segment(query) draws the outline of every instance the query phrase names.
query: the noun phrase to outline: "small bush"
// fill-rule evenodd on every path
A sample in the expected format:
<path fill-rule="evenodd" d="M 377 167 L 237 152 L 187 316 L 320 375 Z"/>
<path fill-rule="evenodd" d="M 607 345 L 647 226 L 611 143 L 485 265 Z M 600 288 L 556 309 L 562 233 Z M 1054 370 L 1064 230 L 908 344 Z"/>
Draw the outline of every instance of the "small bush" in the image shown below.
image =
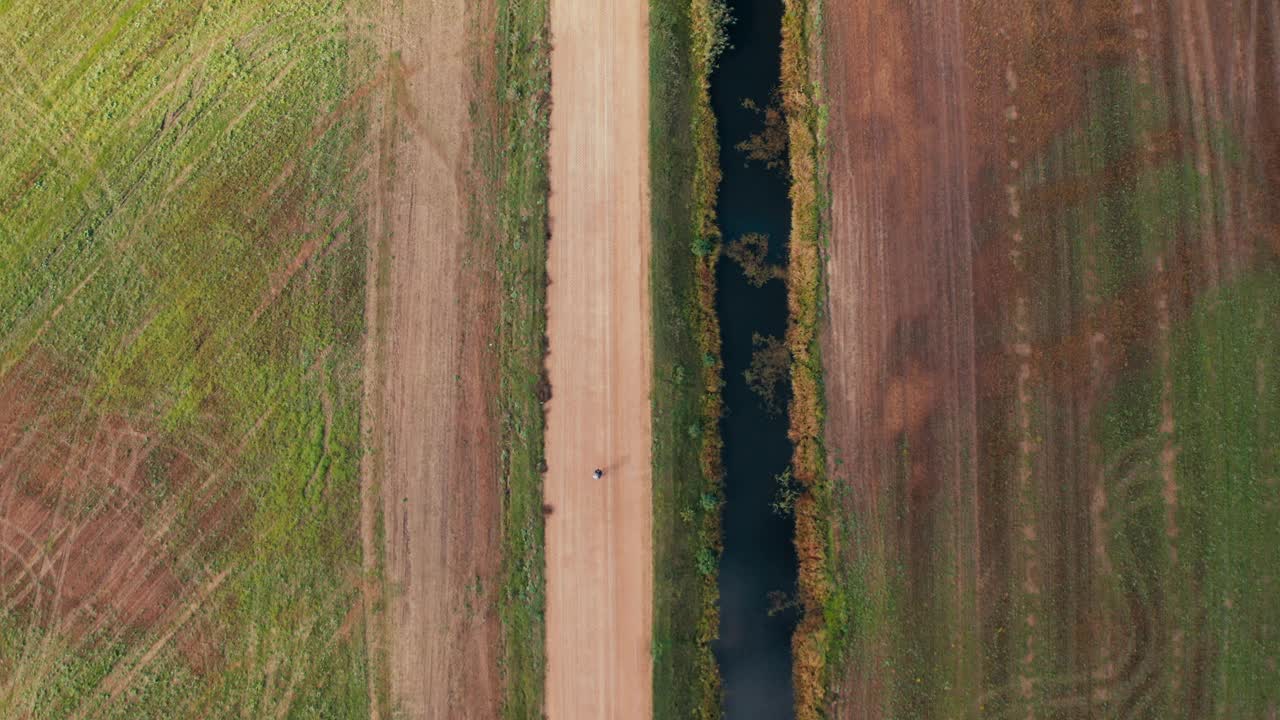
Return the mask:
<path fill-rule="evenodd" d="M 764 336 L 753 333 L 753 344 L 755 348 L 750 366 L 743 374 L 749 388 L 759 396 L 766 410 L 771 414 L 776 414 L 780 410 L 778 400 L 781 387 L 786 381 L 791 364 L 791 353 L 781 339 L 770 336 Z"/>
<path fill-rule="evenodd" d="M 718 567 L 718 560 L 717 553 L 710 548 L 704 547 L 699 549 L 696 561 L 699 573 L 705 576 L 712 576 L 716 574 Z"/>
<path fill-rule="evenodd" d="M 709 493 L 703 493 L 700 499 L 700 505 L 703 511 L 704 512 L 708 513 L 716 511 L 719 506 L 719 500 L 715 494 Z"/>
<path fill-rule="evenodd" d="M 737 144 L 734 148 L 746 155 L 748 162 L 762 162 L 770 170 L 785 171 L 788 145 L 788 133 L 781 106 L 780 93 L 775 89 L 770 105 L 762 110 L 754 101 L 747 99 L 742 100 L 742 107 L 752 111 L 763 118 L 764 126 L 762 130 L 751 135 L 748 139 Z"/>
<path fill-rule="evenodd" d="M 786 269 L 782 266 L 771 264 L 767 261 L 769 235 L 761 233 L 748 233 L 725 246 L 725 255 L 739 264 L 748 280 L 754 287 L 762 287 L 771 279 L 785 279 L 787 274 Z"/>
<path fill-rule="evenodd" d="M 701 423 L 696 422 L 689 425 L 686 430 L 687 436 L 692 440 L 696 440 L 702 436 L 703 430 Z"/>
<path fill-rule="evenodd" d="M 770 505 L 775 514 L 786 516 L 794 513 L 796 501 L 803 489 L 794 478 L 789 467 L 775 477 L 776 487 L 774 500 Z"/>

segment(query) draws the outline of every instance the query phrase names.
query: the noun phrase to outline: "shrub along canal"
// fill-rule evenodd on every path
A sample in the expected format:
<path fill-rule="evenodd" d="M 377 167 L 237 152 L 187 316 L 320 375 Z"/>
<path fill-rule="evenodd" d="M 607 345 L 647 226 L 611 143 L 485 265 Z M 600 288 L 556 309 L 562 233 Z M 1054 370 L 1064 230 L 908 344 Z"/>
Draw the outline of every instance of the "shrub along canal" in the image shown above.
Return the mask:
<path fill-rule="evenodd" d="M 790 208 L 784 155 L 772 166 L 767 160 L 750 160 L 739 144 L 754 137 L 769 148 L 766 117 L 780 79 L 781 0 L 727 0 L 735 21 L 728 28 L 730 45 L 711 78 L 711 104 L 719 122 L 720 162 L 723 172 L 717 210 L 727 250 L 719 265 L 717 309 L 722 327 L 726 412 L 721 426 L 725 447 L 724 549 L 720 567 L 721 623 L 716 653 L 722 675 L 727 719 L 793 717 L 790 640 L 797 614 L 787 603 L 795 591 L 797 564 L 793 543 L 794 519 L 774 509 L 778 476 L 787 469 L 792 450 L 787 435 L 786 403 L 789 392 L 784 354 L 775 351 L 770 364 L 768 337 L 784 341 L 787 313 L 785 280 L 766 278 L 771 269 L 785 267 Z M 752 232 L 769 236 L 767 256 L 753 259 L 759 287 L 744 273 L 743 252 L 732 252 L 730 245 Z M 761 385 L 775 390 L 771 404 L 759 392 Z M 780 117 L 775 131 L 786 132 Z M 743 375 L 752 369 L 752 383 Z M 756 107 L 743 107 L 746 99 Z"/>

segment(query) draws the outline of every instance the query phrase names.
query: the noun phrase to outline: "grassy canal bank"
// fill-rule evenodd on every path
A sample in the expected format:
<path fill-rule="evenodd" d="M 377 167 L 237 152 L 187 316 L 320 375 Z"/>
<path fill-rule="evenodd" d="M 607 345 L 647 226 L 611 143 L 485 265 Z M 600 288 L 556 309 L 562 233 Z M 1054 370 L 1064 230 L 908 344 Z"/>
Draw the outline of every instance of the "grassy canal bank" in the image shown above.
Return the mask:
<path fill-rule="evenodd" d="M 720 179 L 716 125 L 708 100 L 709 76 L 724 45 L 725 8 L 718 0 L 652 0 L 650 6 L 652 253 L 651 280 L 654 355 L 653 420 L 654 562 L 654 715 L 658 718 L 714 718 L 720 715 L 720 680 L 710 645 L 719 630 L 717 568 L 721 547 L 721 441 L 718 427 L 722 411 L 719 325 L 715 310 L 715 270 L 720 254 L 720 236 L 715 217 L 715 200 Z"/>

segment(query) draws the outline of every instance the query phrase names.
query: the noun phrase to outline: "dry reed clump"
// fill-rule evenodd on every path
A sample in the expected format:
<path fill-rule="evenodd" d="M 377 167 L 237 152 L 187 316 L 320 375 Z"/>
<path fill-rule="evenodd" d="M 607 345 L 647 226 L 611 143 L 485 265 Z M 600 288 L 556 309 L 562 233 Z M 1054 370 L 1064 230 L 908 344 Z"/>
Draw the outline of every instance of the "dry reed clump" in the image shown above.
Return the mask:
<path fill-rule="evenodd" d="M 808 613 L 797 629 L 792 643 L 793 661 L 793 677 L 795 696 L 797 700 L 797 717 L 818 717 L 818 709 L 804 710 L 799 703 L 801 699 L 822 698 L 825 693 L 822 680 L 825 664 L 825 634 L 820 617 Z"/>
<path fill-rule="evenodd" d="M 782 34 L 782 100 L 789 131 L 792 214 L 788 283 L 789 320 L 787 342 L 793 358 L 789 437 L 794 445 L 793 474 L 806 490 L 796 504 L 796 546 L 799 566 L 798 582 L 803 618 L 792 639 L 796 720 L 812 720 L 822 717 L 825 700 L 826 649 L 825 606 L 830 590 L 827 565 L 826 524 L 820 500 L 825 494 L 825 459 L 821 435 L 824 417 L 821 366 L 816 340 L 821 278 L 820 258 L 819 149 L 819 116 L 810 64 L 809 27 L 813 20 L 808 0 L 786 0 Z"/>
<path fill-rule="evenodd" d="M 722 174 L 719 165 L 719 152 L 716 119 L 710 107 L 709 92 L 710 76 L 718 57 L 728 44 L 724 26 L 729 22 L 728 11 L 722 0 L 691 0 L 690 9 L 692 48 L 691 62 L 695 96 L 692 126 L 696 157 L 693 189 L 695 196 L 693 225 L 699 238 L 719 241 L 720 235 L 715 213 L 715 200 Z M 714 269 L 716 257 L 708 255 L 702 264 Z M 714 274 L 710 284 L 714 291 Z M 719 334 L 717 325 L 716 331 L 717 345 Z"/>

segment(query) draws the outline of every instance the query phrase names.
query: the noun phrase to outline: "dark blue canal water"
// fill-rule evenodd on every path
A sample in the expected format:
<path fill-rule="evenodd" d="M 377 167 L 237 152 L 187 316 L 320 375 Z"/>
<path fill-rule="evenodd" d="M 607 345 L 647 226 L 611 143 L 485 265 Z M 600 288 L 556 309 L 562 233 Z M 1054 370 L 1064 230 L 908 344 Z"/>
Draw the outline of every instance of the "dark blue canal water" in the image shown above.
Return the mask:
<path fill-rule="evenodd" d="M 725 444 L 724 550 L 720 566 L 721 614 L 720 638 L 716 650 L 724 686 L 728 720 L 793 718 L 790 641 L 797 617 L 791 609 L 769 617 L 770 591 L 795 592 L 797 564 L 793 543 L 794 520 L 772 512 L 777 476 L 789 465 L 791 452 L 784 401 L 776 414 L 770 414 L 742 376 L 751 363 L 754 334 L 784 337 L 786 322 L 786 288 L 782 280 L 773 280 L 760 289 L 749 284 L 738 264 L 724 257 L 719 265 L 717 302 L 723 340 L 726 415 L 721 428 Z M 735 22 L 728 28 L 732 47 L 723 54 L 711 81 L 711 102 L 719 123 L 723 177 L 718 202 L 719 220 L 726 243 L 752 231 L 770 235 L 770 260 L 785 263 L 790 211 L 786 175 L 756 162 L 745 166 L 745 155 L 734 146 L 764 128 L 763 116 L 741 107 L 747 97 L 763 108 L 769 104 L 780 75 L 781 0 L 728 0 Z"/>

